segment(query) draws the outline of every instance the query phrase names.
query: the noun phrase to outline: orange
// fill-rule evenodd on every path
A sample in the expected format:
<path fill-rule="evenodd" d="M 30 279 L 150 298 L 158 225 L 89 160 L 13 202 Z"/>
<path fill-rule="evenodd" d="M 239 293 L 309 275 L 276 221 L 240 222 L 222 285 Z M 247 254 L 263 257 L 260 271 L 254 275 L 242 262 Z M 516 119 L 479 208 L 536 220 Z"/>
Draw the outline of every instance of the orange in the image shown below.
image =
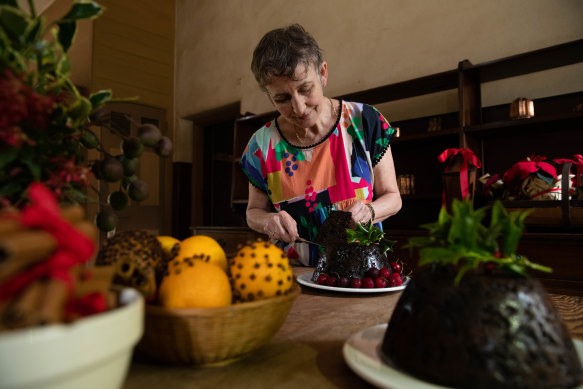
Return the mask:
<path fill-rule="evenodd" d="M 268 242 L 259 241 L 249 245 L 242 247 L 231 261 L 230 270 L 233 282 L 233 292 L 237 300 L 248 301 L 264 299 L 287 294 L 292 289 L 293 283 L 293 275 L 289 260 L 285 253 L 278 247 Z"/>
<path fill-rule="evenodd" d="M 225 273 L 227 270 L 227 264 L 226 253 L 218 242 L 214 239 L 208 236 L 202 235 L 195 235 L 185 239 L 180 242 L 180 249 L 175 259 L 181 260 L 188 258 L 201 259 L 207 262 L 217 264 Z"/>
<path fill-rule="evenodd" d="M 173 253 L 174 252 L 179 250 L 179 247 L 175 247 L 180 245 L 180 240 L 168 235 L 159 235 L 161 236 L 157 236 L 157 239 L 160 243 L 164 252 L 172 258 L 174 256 Z"/>
<path fill-rule="evenodd" d="M 231 304 L 232 300 L 232 295 L 230 283 L 226 273 L 215 264 L 197 260 L 187 260 L 183 262 L 175 260 L 168 264 L 168 274 L 162 279 L 159 290 L 158 299 L 162 306 L 170 308 L 194 308 L 227 306 Z"/>

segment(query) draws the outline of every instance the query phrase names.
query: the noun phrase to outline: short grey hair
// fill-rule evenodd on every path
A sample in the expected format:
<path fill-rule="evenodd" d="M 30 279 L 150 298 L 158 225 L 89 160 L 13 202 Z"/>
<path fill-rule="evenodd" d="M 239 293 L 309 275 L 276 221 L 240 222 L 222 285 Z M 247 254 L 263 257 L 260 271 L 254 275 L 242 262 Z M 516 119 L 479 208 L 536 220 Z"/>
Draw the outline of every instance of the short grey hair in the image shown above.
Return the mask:
<path fill-rule="evenodd" d="M 302 64 L 307 67 L 313 64 L 318 72 L 322 64 L 322 53 L 316 40 L 299 24 L 295 24 L 272 30 L 265 34 L 258 44 L 253 53 L 253 57 L 251 65 L 251 69 L 260 87 L 264 90 L 266 86 L 271 82 L 272 77 L 284 76 L 294 80 L 294 74 L 298 65 Z"/>

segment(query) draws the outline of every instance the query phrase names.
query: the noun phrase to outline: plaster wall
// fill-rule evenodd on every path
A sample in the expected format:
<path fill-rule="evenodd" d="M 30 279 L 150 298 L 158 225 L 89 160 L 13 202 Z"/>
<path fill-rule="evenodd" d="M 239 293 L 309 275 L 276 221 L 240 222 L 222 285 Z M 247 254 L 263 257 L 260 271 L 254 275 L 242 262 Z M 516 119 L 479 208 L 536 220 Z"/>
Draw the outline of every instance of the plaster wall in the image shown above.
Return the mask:
<path fill-rule="evenodd" d="M 240 111 L 258 113 L 274 110 L 269 102 L 258 88 L 249 68 L 253 49 L 263 34 L 271 29 L 297 22 L 313 34 L 323 50 L 331 73 L 325 94 L 334 96 L 453 69 L 464 59 L 479 63 L 583 38 L 583 0 L 451 0 L 429 1 L 395 0 L 176 0 L 175 125 L 175 160 L 192 162 L 192 123 L 182 118 L 238 101 L 242 102 Z M 565 68 L 527 76 L 486 86 L 483 91 L 483 104 L 488 105 L 510 102 L 518 95 L 533 98 L 583 90 L 583 66 L 571 66 Z M 457 94 L 445 92 L 409 101 L 402 101 L 378 107 L 391 120 L 457 110 Z"/>

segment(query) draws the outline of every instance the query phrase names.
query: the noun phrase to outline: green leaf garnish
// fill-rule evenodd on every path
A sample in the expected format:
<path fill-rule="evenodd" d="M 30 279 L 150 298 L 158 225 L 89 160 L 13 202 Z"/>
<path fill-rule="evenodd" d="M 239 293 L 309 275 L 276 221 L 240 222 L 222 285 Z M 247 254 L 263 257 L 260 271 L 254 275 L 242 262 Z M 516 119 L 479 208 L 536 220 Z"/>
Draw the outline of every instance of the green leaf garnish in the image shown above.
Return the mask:
<path fill-rule="evenodd" d="M 448 213 L 445 207 L 441 209 L 437 222 L 420 226 L 428 231 L 428 236 L 411 237 L 405 247 L 412 248 L 420 248 L 419 253 L 420 257 L 419 266 L 434 263 L 456 266 L 459 270 L 455 280 L 457 285 L 468 270 L 477 269 L 481 264 L 492 263 L 499 269 L 520 276 L 528 276 L 527 269 L 532 269 L 545 272 L 552 272 L 551 268 L 531 262 L 527 258 L 516 253 L 521 235 L 524 228 L 524 221 L 531 210 L 523 211 L 507 212 L 500 201 L 496 201 L 491 208 L 489 216 L 489 223 L 484 222 L 490 208 L 486 207 L 474 209 L 472 202 L 468 200 L 460 201 L 456 199 L 452 204 L 452 214 Z"/>
<path fill-rule="evenodd" d="M 346 229 L 348 243 L 357 243 L 363 246 L 368 246 L 372 244 L 379 244 L 383 253 L 391 250 L 396 241 L 384 239 L 384 232 L 369 221 L 369 223 L 365 225 L 357 224 L 356 229 Z"/>

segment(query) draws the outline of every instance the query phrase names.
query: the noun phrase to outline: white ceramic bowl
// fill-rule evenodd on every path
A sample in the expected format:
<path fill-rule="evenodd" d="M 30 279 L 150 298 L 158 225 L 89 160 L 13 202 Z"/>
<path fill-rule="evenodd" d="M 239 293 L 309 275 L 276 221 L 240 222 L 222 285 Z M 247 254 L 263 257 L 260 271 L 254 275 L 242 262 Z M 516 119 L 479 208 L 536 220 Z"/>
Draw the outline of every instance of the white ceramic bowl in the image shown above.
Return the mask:
<path fill-rule="evenodd" d="M 120 291 L 120 306 L 107 312 L 80 319 L 70 324 L 61 324 L 0 333 L 0 389 L 107 389 L 121 388 L 126 376 L 134 347 L 143 334 L 144 312 L 144 301 L 140 293 L 134 289 L 125 288 Z"/>

